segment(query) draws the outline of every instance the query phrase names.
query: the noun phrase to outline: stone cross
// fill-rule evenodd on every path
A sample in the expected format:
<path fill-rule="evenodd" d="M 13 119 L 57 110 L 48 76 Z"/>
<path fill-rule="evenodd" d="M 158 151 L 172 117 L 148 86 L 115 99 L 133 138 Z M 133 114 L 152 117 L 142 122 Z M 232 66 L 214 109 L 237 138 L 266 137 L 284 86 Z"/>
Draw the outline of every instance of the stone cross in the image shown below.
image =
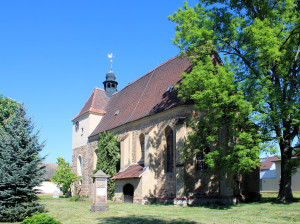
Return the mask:
<path fill-rule="evenodd" d="M 94 189 L 93 200 L 93 204 L 91 207 L 91 211 L 94 212 L 101 212 L 108 211 L 109 209 L 109 207 L 107 203 L 107 179 L 108 177 L 102 170 L 98 170 L 93 176 L 93 183 Z"/>

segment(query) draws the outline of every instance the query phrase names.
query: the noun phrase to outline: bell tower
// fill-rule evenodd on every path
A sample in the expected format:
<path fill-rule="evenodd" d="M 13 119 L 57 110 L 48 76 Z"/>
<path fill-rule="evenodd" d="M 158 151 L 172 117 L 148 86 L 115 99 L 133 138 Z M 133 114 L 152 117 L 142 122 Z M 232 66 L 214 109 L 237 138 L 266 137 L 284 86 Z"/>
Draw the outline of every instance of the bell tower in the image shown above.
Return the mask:
<path fill-rule="evenodd" d="M 112 60 L 110 61 L 111 65 L 110 70 L 106 75 L 106 81 L 103 82 L 104 86 L 104 89 L 106 93 L 107 97 L 111 98 L 110 97 L 116 92 L 117 92 L 117 88 L 118 82 L 115 81 L 116 79 L 114 72 L 112 70 L 112 65 L 113 61 Z"/>

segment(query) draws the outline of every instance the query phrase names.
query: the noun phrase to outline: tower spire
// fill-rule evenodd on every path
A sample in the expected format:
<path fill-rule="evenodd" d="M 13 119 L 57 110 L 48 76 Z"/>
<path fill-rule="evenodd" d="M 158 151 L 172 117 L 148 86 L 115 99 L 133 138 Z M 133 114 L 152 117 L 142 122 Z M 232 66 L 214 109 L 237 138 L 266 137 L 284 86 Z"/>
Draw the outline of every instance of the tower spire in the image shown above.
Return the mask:
<path fill-rule="evenodd" d="M 117 88 L 118 82 L 115 81 L 116 79 L 114 72 L 112 71 L 112 67 L 113 59 L 112 61 L 113 54 L 111 53 L 112 54 L 108 54 L 108 58 L 110 58 L 110 70 L 106 75 L 106 80 L 103 82 L 105 91 L 107 96 L 110 97 L 116 92 L 117 92 Z"/>

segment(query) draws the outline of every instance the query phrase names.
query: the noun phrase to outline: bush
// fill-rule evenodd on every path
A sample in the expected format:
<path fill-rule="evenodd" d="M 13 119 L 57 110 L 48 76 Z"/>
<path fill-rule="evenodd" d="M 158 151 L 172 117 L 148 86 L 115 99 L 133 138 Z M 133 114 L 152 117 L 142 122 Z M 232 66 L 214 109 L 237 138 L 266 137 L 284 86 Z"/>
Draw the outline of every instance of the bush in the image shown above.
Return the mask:
<path fill-rule="evenodd" d="M 89 199 L 89 196 L 85 195 L 76 195 L 72 197 L 71 196 L 70 201 L 75 201 L 73 202 L 80 201 L 84 201 Z"/>
<path fill-rule="evenodd" d="M 23 220 L 22 224 L 61 224 L 61 222 L 57 221 L 53 218 L 46 214 L 42 213 L 39 213 L 31 217 L 27 217 L 25 218 L 27 219 Z"/>

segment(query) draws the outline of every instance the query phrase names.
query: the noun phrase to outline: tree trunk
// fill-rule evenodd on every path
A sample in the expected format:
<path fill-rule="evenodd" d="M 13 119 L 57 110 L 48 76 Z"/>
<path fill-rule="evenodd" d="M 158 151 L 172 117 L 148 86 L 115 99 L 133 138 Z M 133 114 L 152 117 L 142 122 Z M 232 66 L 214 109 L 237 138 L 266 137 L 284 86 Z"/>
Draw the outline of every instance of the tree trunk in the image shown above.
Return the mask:
<path fill-rule="evenodd" d="M 279 145 L 280 145 L 281 157 L 281 175 L 279 189 L 279 193 L 277 199 L 282 202 L 289 202 L 293 201 L 292 184 L 292 175 L 290 165 L 289 167 L 288 163 L 291 159 L 291 152 L 290 145 L 287 143 L 285 143 L 285 144 L 281 142 Z"/>

